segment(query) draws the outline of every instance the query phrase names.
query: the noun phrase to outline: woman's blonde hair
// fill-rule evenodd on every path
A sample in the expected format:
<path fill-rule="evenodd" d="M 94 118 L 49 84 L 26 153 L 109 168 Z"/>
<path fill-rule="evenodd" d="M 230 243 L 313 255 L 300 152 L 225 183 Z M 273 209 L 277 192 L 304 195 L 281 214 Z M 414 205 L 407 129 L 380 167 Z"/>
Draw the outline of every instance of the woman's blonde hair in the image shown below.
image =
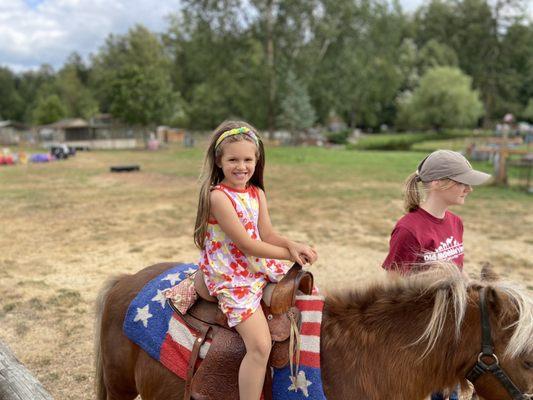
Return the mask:
<path fill-rule="evenodd" d="M 201 176 L 200 177 L 200 188 L 197 213 L 194 234 L 194 241 L 196 246 L 201 249 L 204 248 L 210 211 L 210 196 L 211 188 L 217 185 L 225 178 L 222 169 L 218 166 L 223 152 L 224 144 L 246 140 L 256 143 L 251 137 L 246 134 L 240 134 L 227 137 L 216 147 L 216 143 L 219 137 L 225 132 L 235 128 L 246 127 L 250 129 L 257 137 L 256 164 L 254 172 L 249 183 L 264 190 L 263 176 L 265 161 L 264 147 L 256 128 L 245 122 L 241 121 L 225 121 L 216 128 L 211 136 L 209 145 L 206 152 Z"/>
<path fill-rule="evenodd" d="M 423 187 L 423 191 L 425 196 L 429 191 L 431 182 L 421 182 L 418 171 L 411 174 L 406 180 L 404 184 L 404 208 L 406 212 L 411 212 L 417 210 L 420 206 L 422 199 L 421 191 L 418 184 L 420 183 Z M 445 190 L 453 186 L 456 182 L 448 178 L 447 178 L 437 180 L 440 181 L 439 190 Z"/>

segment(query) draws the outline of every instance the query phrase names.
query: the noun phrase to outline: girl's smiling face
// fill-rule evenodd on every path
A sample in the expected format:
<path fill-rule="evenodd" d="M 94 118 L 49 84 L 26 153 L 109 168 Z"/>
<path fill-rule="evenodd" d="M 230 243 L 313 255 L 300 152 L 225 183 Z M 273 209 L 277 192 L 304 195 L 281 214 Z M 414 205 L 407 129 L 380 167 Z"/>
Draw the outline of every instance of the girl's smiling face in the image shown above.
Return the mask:
<path fill-rule="evenodd" d="M 248 182 L 252 177 L 255 170 L 257 159 L 256 153 L 257 149 L 256 144 L 248 140 L 242 140 L 234 142 L 223 143 L 222 154 L 217 165 L 222 169 L 224 176 L 222 183 L 230 187 L 237 189 L 245 189 Z"/>

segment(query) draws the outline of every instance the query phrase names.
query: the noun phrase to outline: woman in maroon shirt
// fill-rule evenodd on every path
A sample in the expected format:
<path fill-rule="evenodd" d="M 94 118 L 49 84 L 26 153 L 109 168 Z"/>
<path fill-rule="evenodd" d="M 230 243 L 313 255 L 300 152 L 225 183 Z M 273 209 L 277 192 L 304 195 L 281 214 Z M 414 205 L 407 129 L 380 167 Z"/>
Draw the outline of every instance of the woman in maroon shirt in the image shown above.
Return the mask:
<path fill-rule="evenodd" d="M 410 273 L 414 267 L 424 264 L 439 261 L 449 261 L 454 263 L 462 270 L 464 253 L 463 242 L 463 226 L 461 218 L 447 209 L 451 206 L 464 204 L 465 199 L 472 190 L 472 186 L 482 184 L 490 178 L 488 174 L 474 170 L 466 158 L 459 153 L 447 150 L 437 150 L 425 158 L 419 165 L 417 171 L 409 176 L 405 185 L 405 195 L 404 199 L 406 214 L 396 224 L 391 235 L 389 252 L 382 266 L 388 270 L 394 270 L 404 274 Z M 433 393 L 431 400 L 440 400 L 444 398 L 442 393 Z M 457 400 L 459 395 L 455 391 L 449 396 L 450 400 Z M 422 199 L 419 186 L 422 186 L 426 198 Z"/>
<path fill-rule="evenodd" d="M 425 158 L 419 165 L 417 171 L 406 179 L 404 200 L 406 213 L 396 224 L 391 234 L 389 254 L 383 263 L 383 268 L 390 270 L 397 270 L 403 273 L 409 273 L 414 266 L 435 261 L 452 261 L 461 269 L 463 265 L 463 226 L 461 218 L 447 209 L 451 206 L 464 204 L 465 199 L 472 190 L 472 186 L 482 184 L 490 178 L 488 174 L 474 170 L 466 158 L 459 153 L 447 150 L 437 150 Z M 426 197 L 422 200 L 419 182 Z"/>

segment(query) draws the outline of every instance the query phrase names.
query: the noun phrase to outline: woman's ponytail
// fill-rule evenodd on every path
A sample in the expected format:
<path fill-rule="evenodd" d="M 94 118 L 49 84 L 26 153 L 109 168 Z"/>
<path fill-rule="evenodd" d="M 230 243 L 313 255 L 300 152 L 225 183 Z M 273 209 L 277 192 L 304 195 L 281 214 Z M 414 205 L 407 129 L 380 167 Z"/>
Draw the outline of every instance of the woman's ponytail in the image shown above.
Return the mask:
<path fill-rule="evenodd" d="M 410 212 L 414 211 L 419 208 L 421 200 L 420 192 L 418 187 L 418 183 L 420 180 L 418 172 L 414 172 L 406 179 L 404 189 L 404 207 L 406 212 Z"/>

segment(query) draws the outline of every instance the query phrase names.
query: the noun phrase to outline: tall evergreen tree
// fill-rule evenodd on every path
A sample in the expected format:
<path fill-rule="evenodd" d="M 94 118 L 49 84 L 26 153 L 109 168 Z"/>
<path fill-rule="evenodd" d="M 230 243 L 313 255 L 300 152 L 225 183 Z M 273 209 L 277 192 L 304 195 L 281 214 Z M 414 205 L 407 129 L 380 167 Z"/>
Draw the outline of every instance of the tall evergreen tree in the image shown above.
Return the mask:
<path fill-rule="evenodd" d="M 287 129 L 293 134 L 311 127 L 315 121 L 316 117 L 315 112 L 310 102 L 310 99 L 306 87 L 298 80 L 293 72 L 289 71 L 286 78 L 285 88 L 281 102 L 281 113 L 278 117 L 278 124 L 282 127 Z"/>

